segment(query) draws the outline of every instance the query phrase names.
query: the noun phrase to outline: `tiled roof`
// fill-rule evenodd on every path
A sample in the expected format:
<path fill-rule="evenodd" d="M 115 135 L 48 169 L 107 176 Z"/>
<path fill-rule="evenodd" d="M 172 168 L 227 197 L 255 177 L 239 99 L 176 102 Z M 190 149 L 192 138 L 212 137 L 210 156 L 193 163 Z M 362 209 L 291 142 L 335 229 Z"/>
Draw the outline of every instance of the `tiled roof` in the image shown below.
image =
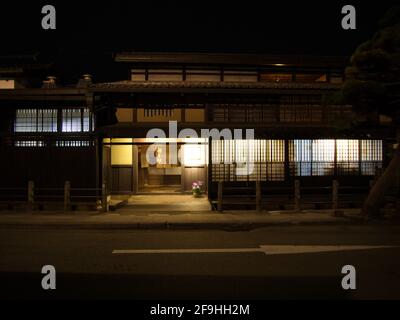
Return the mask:
<path fill-rule="evenodd" d="M 212 89 L 326 89 L 339 89 L 341 85 L 328 83 L 306 83 L 284 82 L 203 82 L 181 81 L 145 81 L 141 82 L 137 81 L 119 81 L 117 82 L 111 82 L 94 84 L 90 86 L 90 88 L 97 89 L 119 89 L 123 90 L 138 89 L 152 89 L 175 88 L 177 89 L 182 88 L 205 89 L 209 88 Z"/>

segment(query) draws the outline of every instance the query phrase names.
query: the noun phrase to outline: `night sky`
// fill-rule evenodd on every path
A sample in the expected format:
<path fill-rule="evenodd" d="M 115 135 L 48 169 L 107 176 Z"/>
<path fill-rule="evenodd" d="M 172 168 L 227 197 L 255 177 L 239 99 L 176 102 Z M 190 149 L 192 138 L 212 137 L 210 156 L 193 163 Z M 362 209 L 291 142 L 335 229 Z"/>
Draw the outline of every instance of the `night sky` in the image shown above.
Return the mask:
<path fill-rule="evenodd" d="M 350 55 L 358 45 L 368 39 L 378 27 L 378 22 L 387 9 L 397 2 L 388 0 L 368 1 L 264 1 L 177 1 L 78 1 L 13 1 L 0 4 L 1 42 L 1 54 L 33 52 L 39 52 L 43 58 L 56 61 L 58 72 L 65 78 L 73 78 L 84 72 L 98 73 L 106 78 L 111 69 L 112 53 L 122 51 L 160 51 L 235 52 L 290 54 Z M 41 30 L 41 7 L 46 4 L 55 5 L 57 12 L 57 30 Z M 357 10 L 357 30 L 342 30 L 341 25 L 341 8 L 348 3 L 354 5 Z"/>

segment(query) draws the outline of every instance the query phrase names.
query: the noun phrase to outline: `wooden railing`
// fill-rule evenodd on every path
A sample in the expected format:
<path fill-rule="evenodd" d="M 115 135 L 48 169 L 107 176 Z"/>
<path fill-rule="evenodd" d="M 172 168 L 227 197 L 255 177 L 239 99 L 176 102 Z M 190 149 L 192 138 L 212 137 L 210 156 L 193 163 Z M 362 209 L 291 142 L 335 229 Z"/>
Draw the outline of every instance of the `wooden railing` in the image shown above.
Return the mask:
<path fill-rule="evenodd" d="M 38 207 L 43 207 L 55 204 L 63 205 L 64 212 L 72 210 L 75 206 L 84 204 L 101 205 L 102 211 L 106 212 L 109 211 L 109 205 L 110 199 L 104 183 L 103 188 L 73 188 L 70 181 L 65 181 L 64 187 L 36 187 L 34 181 L 28 181 L 26 188 L 0 188 L 0 204 L 6 204 L 9 208 L 18 205 L 23 205 L 29 210 L 33 210 Z"/>
<path fill-rule="evenodd" d="M 298 212 L 302 210 L 304 206 L 309 205 L 317 206 L 322 205 L 327 206 L 333 210 L 336 215 L 340 214 L 339 209 L 341 205 L 349 203 L 356 202 L 354 195 L 366 195 L 372 185 L 372 180 L 369 186 L 341 186 L 337 180 L 333 180 L 331 186 L 301 186 L 300 180 L 295 180 L 293 186 L 288 186 L 268 187 L 271 193 L 267 194 L 259 181 L 254 182 L 255 186 L 253 188 L 249 187 L 237 187 L 225 186 L 223 181 L 218 181 L 217 195 L 217 199 L 210 199 L 213 208 L 222 213 L 224 206 L 231 205 L 244 205 L 255 206 L 257 211 L 262 211 L 264 205 L 276 203 L 282 203 L 293 206 L 294 211 Z"/>

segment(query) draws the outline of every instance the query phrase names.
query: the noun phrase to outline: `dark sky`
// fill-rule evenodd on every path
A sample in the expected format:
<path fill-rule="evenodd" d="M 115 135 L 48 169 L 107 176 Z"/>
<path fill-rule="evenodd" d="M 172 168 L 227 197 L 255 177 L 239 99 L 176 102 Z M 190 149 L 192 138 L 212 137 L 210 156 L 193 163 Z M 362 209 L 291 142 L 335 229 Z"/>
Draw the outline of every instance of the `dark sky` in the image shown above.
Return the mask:
<path fill-rule="evenodd" d="M 107 1 L 9 1 L 0 3 L 1 53 L 38 51 L 43 55 L 65 62 L 69 67 L 86 68 L 88 72 L 96 68 L 96 64 L 110 57 L 113 52 L 134 50 L 139 51 L 192 51 L 243 52 L 297 54 L 350 55 L 358 45 L 369 38 L 377 28 L 377 23 L 387 9 L 397 2 L 388 0 L 372 1 L 334 1 L 330 0 L 322 1 L 251 0 L 239 1 L 165 1 L 138 0 L 122 1 L 117 0 Z M 357 30 L 345 31 L 341 28 L 341 7 L 346 4 L 353 4 L 357 10 Z M 57 30 L 41 30 L 41 7 L 46 4 L 53 4 L 57 11 Z"/>

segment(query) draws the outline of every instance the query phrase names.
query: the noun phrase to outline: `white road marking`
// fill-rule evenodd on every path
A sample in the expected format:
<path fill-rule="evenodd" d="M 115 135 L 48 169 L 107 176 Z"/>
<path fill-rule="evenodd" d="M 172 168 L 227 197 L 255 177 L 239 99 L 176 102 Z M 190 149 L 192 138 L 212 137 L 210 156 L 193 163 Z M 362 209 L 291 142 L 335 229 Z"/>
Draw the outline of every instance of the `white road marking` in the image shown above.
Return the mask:
<path fill-rule="evenodd" d="M 112 254 L 197 254 L 220 253 L 255 253 L 259 252 L 268 255 L 295 254 L 312 253 L 333 252 L 363 250 L 381 249 L 392 248 L 398 248 L 398 246 L 374 246 L 340 245 L 274 245 L 261 245 L 257 248 L 228 248 L 182 249 L 129 249 L 113 250 Z"/>
<path fill-rule="evenodd" d="M 382 249 L 391 248 L 395 248 L 395 246 L 373 246 L 351 245 L 260 245 L 261 250 L 267 255 L 290 254 L 314 253 L 333 252 L 348 251 L 365 250 Z"/>
<path fill-rule="evenodd" d="M 204 253 L 237 253 L 258 252 L 262 252 L 261 248 L 221 248 L 215 249 L 211 248 L 209 249 L 156 249 L 122 250 L 114 250 L 112 254 L 190 254 L 195 253 L 193 254 Z"/>

